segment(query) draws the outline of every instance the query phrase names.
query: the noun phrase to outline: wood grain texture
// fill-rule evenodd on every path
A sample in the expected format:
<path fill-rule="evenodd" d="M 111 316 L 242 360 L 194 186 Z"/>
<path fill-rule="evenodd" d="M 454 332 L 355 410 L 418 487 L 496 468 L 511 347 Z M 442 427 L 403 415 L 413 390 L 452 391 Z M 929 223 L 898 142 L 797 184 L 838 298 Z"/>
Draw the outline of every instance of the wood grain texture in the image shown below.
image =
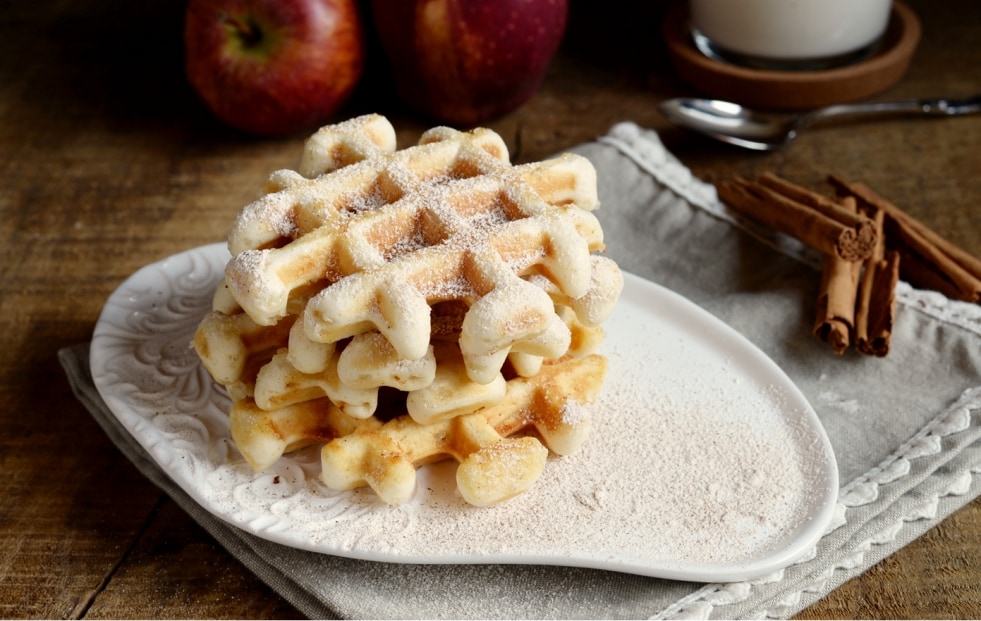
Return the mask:
<path fill-rule="evenodd" d="M 71 3 L 4 3 L 0 16 L 0 288 L 0 618 L 292 618 L 300 614 L 236 561 L 123 458 L 70 392 L 55 358 L 58 348 L 88 339 L 106 297 L 135 269 L 171 254 L 223 238 L 233 217 L 271 170 L 296 165 L 303 136 L 263 141 L 244 137 L 217 125 L 183 81 L 180 33 L 184 3 L 164 1 L 82 0 Z M 488 125 L 503 135 L 516 162 L 537 160 L 601 135 L 617 121 L 630 120 L 659 131 L 668 148 L 707 182 L 767 170 L 819 191 L 828 173 L 862 181 L 976 256 L 981 255 L 981 117 L 911 121 L 892 119 L 859 126 L 831 126 L 806 133 L 789 149 L 768 155 L 737 151 L 670 126 L 654 109 L 660 99 L 693 93 L 674 75 L 657 34 L 664 3 L 627 0 L 614 11 L 597 0 L 574 0 L 568 36 L 541 92 L 522 109 Z M 801 613 L 800 618 L 981 618 L 981 501 L 975 501 L 910 545 Z M 974 94 L 981 89 L 981 25 L 974 0 L 910 0 L 923 22 L 923 40 L 906 78 L 881 98 Z M 338 119 L 374 110 L 395 122 L 402 144 L 412 143 L 433 122 L 404 110 L 394 98 L 383 66 L 375 54 L 370 76 Z"/>

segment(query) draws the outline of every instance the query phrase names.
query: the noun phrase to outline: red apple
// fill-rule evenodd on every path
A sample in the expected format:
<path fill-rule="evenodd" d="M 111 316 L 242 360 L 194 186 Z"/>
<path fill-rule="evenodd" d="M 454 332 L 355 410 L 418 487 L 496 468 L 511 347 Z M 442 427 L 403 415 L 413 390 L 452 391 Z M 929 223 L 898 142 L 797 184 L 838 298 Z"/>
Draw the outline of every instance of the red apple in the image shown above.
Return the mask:
<path fill-rule="evenodd" d="M 260 135 L 282 135 L 310 129 L 322 124 L 343 105 L 359 80 L 364 66 L 364 41 L 355 0 L 190 0 L 186 9 L 185 32 L 185 70 L 190 83 L 218 118 L 239 130 Z"/>
<path fill-rule="evenodd" d="M 473 125 L 509 112 L 526 103 L 538 89 L 564 34 L 568 13 L 567 0 L 372 0 L 372 15 L 380 41 L 391 64 L 399 94 L 409 105 L 422 110 L 442 121 L 462 125 Z"/>

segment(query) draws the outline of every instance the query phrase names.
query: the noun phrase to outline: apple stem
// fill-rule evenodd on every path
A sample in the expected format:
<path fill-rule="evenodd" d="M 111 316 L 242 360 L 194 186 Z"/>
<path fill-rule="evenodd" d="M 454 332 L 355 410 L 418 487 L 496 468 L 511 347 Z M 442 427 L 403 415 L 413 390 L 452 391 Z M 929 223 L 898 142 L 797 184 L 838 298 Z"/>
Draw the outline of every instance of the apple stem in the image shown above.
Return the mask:
<path fill-rule="evenodd" d="M 262 33 L 260 28 L 254 23 L 250 21 L 240 19 L 226 14 L 221 14 L 220 19 L 239 39 L 246 48 L 255 47 L 262 39 Z"/>

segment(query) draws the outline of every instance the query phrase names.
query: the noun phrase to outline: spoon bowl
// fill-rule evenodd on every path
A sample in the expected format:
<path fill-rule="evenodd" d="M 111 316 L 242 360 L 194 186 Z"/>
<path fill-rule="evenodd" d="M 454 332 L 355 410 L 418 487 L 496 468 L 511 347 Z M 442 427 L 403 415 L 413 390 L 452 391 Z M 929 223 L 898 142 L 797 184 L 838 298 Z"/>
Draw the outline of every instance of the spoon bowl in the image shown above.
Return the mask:
<path fill-rule="evenodd" d="M 835 105 L 821 108 L 799 115 L 786 115 L 767 113 L 750 109 L 733 102 L 698 98 L 680 98 L 663 101 L 657 108 L 672 123 L 698 132 L 726 143 L 757 151 L 774 151 L 790 143 L 808 126 L 834 118 L 867 118 L 887 115 L 906 114 L 937 116 L 957 116 L 981 111 L 981 95 L 959 100 L 938 98 L 883 102 L 868 102 Z"/>

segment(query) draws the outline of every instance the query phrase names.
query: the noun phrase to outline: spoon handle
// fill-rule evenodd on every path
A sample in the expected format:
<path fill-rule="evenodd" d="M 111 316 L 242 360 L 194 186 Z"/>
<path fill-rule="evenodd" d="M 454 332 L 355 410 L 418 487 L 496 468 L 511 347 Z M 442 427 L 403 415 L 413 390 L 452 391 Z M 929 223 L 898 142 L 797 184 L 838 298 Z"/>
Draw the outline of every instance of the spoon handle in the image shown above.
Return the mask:
<path fill-rule="evenodd" d="M 883 102 L 866 102 L 834 105 L 816 110 L 806 115 L 808 123 L 833 117 L 848 116 L 864 116 L 886 114 L 902 114 L 906 113 L 923 114 L 935 116 L 953 116 L 981 112 L 981 94 L 968 98 L 961 99 L 939 98 L 930 98 Z"/>
<path fill-rule="evenodd" d="M 981 111 L 981 95 L 977 95 L 973 97 L 962 99 L 929 99 L 921 101 L 924 113 L 950 116 L 974 113 Z"/>

